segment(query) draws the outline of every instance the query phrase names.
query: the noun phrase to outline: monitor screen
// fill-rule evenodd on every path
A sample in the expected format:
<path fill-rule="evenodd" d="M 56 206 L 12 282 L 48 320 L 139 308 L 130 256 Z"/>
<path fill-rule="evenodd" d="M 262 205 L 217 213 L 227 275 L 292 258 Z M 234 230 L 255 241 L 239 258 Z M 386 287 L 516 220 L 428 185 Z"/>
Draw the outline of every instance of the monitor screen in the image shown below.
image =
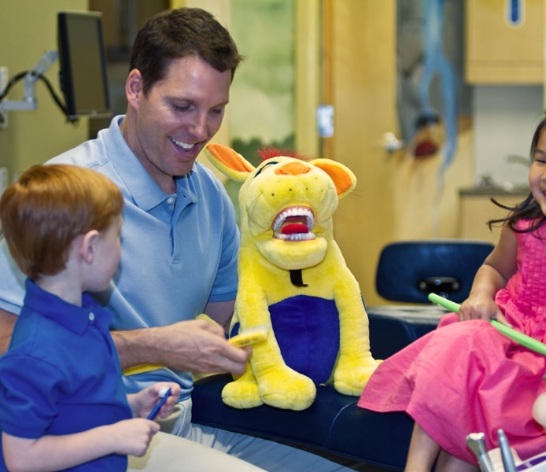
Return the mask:
<path fill-rule="evenodd" d="M 57 25 L 60 68 L 60 85 L 64 98 L 69 117 L 73 119 L 82 116 L 102 117 L 110 116 L 111 112 L 107 76 L 101 12 L 59 12 Z"/>

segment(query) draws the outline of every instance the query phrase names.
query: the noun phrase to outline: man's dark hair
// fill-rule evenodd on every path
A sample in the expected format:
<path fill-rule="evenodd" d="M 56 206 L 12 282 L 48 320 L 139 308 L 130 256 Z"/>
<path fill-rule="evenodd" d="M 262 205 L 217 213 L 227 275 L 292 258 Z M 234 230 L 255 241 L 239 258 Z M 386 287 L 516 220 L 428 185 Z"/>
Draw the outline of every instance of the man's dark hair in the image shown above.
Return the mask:
<path fill-rule="evenodd" d="M 143 93 L 146 95 L 155 83 L 165 77 L 167 68 L 172 60 L 193 55 L 202 59 L 220 72 L 231 71 L 232 80 L 238 64 L 244 59 L 239 54 L 236 45 L 228 31 L 207 11 L 197 8 L 181 8 L 162 12 L 148 20 L 139 31 L 133 45 L 130 60 L 130 70 L 138 69 L 142 75 L 143 83 Z"/>

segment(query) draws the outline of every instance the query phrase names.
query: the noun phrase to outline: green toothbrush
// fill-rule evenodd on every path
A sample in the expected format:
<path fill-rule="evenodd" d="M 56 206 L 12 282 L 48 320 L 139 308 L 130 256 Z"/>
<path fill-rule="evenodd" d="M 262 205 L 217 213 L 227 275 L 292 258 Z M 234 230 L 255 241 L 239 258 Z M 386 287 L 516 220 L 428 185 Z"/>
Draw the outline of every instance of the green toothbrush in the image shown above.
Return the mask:
<path fill-rule="evenodd" d="M 546 355 L 546 345 L 543 343 L 501 323 L 496 320 L 492 319 L 491 323 L 495 328 L 508 337 L 527 348 L 543 355 Z M 429 301 L 456 313 L 459 311 L 460 305 L 434 293 L 430 293 L 428 296 Z"/>

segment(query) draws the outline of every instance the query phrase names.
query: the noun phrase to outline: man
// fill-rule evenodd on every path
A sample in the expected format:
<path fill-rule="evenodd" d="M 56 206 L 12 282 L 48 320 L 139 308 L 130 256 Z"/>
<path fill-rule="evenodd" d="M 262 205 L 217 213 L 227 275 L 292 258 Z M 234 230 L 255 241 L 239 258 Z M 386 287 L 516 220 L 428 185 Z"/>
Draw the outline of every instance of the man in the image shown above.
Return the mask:
<path fill-rule="evenodd" d="M 147 22 L 137 35 L 131 55 L 130 70 L 126 82 L 127 114 L 113 119 L 109 128 L 100 132 L 98 138 L 85 143 L 49 161 L 53 163 L 70 163 L 91 168 L 106 175 L 120 187 L 125 199 L 122 261 L 108 292 L 101 294 L 100 300 L 115 312 L 112 335 L 124 370 L 132 367 L 135 374 L 127 377 L 128 391 L 136 391 L 156 381 L 176 381 L 181 387 L 179 415 L 174 424 L 164 425 L 171 432 L 238 456 L 268 470 L 340 470 L 339 466 L 308 453 L 254 438 L 191 424 L 191 406 L 192 372 L 242 372 L 250 351 L 231 346 L 224 337 L 233 309 L 237 286 L 236 270 L 239 235 L 232 206 L 220 182 L 203 166 L 195 162 L 198 154 L 219 129 L 229 97 L 229 90 L 236 69 L 242 59 L 229 33 L 208 13 L 199 9 L 183 8 L 162 13 Z M 23 298 L 22 278 L 2 246 L 0 253 L 0 340 L 7 342 Z M 194 318 L 203 311 L 215 320 L 218 325 Z"/>

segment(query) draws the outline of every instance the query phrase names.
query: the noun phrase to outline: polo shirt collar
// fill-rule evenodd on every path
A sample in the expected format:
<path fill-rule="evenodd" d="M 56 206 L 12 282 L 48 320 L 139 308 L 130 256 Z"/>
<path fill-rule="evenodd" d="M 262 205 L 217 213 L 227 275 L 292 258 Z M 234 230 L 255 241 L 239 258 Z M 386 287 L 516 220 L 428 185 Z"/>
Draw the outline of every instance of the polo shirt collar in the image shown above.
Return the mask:
<path fill-rule="evenodd" d="M 105 143 L 108 156 L 115 168 L 119 177 L 123 180 L 128 191 L 138 207 L 146 211 L 149 211 L 161 204 L 171 196 L 164 192 L 151 177 L 130 148 L 125 140 L 121 131 L 120 125 L 124 117 L 123 115 L 114 118 L 111 123 L 111 133 L 109 133 L 109 140 Z M 177 181 L 177 193 L 179 192 L 180 186 Z"/>
<path fill-rule="evenodd" d="M 82 306 L 80 307 L 67 302 L 59 297 L 51 293 L 44 290 L 33 282 L 31 279 L 27 278 L 25 282 L 26 291 L 25 300 L 25 305 L 32 310 L 72 331 L 77 334 L 83 334 L 90 325 L 94 324 L 100 329 L 104 331 L 108 330 L 113 317 L 112 313 L 99 306 L 89 294 L 84 293 L 82 296 Z"/>

